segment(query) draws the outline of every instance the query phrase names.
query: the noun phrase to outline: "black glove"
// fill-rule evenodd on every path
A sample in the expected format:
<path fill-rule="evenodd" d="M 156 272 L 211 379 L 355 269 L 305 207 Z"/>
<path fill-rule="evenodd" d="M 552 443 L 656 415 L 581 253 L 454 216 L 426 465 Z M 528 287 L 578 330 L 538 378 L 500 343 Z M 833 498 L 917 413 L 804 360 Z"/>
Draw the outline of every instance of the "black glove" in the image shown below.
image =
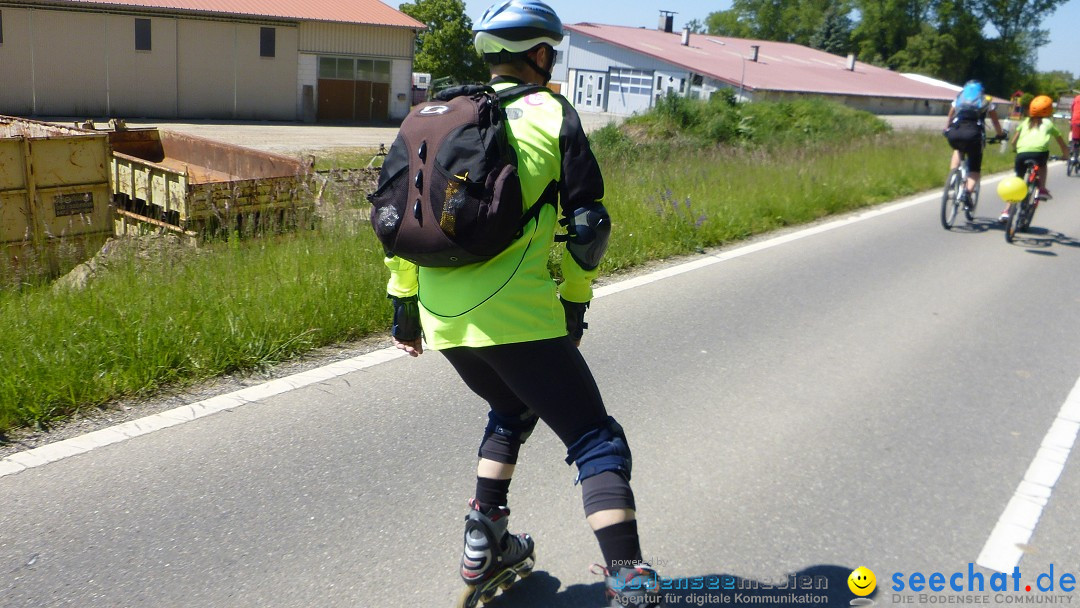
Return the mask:
<path fill-rule="evenodd" d="M 399 341 L 411 341 L 421 338 L 421 325 L 419 315 L 417 296 L 399 298 L 389 295 L 388 299 L 392 300 L 393 310 L 393 322 L 391 335 Z"/>
<path fill-rule="evenodd" d="M 564 312 L 566 321 L 567 333 L 572 340 L 576 342 L 581 340 L 584 330 L 589 326 L 584 320 L 585 313 L 590 303 L 577 303 L 568 301 L 559 297 L 564 308 Z"/>

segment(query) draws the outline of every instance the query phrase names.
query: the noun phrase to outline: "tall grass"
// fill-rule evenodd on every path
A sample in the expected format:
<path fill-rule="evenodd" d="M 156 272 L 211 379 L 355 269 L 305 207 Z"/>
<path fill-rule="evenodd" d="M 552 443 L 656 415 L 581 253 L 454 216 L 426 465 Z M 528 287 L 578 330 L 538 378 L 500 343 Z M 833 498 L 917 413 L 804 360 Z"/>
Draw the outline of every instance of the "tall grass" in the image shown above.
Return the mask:
<path fill-rule="evenodd" d="M 382 251 L 367 223 L 360 195 L 320 191 L 320 221 L 314 230 L 209 244 L 197 249 L 154 242 L 119 240 L 109 243 L 113 250 L 84 289 L 59 289 L 45 285 L 25 285 L 18 289 L 0 289 L 0 432 L 19 426 L 45 426 L 74 412 L 125 396 L 151 394 L 163 388 L 272 364 L 319 346 L 385 331 L 389 322 Z M 597 132 L 592 139 L 607 181 L 606 203 L 614 219 L 614 234 L 601 270 L 609 274 L 657 259 L 697 251 L 784 226 L 792 225 L 942 185 L 950 152 L 941 135 L 931 133 L 878 134 L 836 141 L 801 128 L 802 136 L 752 137 L 720 144 L 692 133 L 645 143 L 611 127 Z M 985 173 L 1011 165 L 1011 157 L 989 150 Z M 927 219 L 927 230 L 938 230 L 936 219 Z"/>
<path fill-rule="evenodd" d="M 150 394 L 165 385 L 184 384 L 243 369 L 251 369 L 281 361 L 318 346 L 359 337 L 386 326 L 385 283 L 379 244 L 359 219 L 355 222 L 341 222 L 292 236 L 220 243 L 199 249 L 154 246 L 118 256 L 82 290 L 37 287 L 0 292 L 0 430 L 26 425 L 45 425 L 80 408 L 103 403 L 121 396 Z"/>
<path fill-rule="evenodd" d="M 779 145 L 747 148 L 676 145 L 644 145 L 636 156 L 631 158 L 603 144 L 598 146 L 607 186 L 605 203 L 614 218 L 611 244 L 601 268 L 609 272 L 636 266 L 648 261 L 712 247 L 785 226 L 795 225 L 943 185 L 951 152 L 943 138 L 937 133 L 907 132 L 873 136 L 837 144 Z M 1000 171 L 1011 166 L 1013 156 L 1001 154 L 996 147 L 987 149 L 984 159 L 984 172 Z"/>

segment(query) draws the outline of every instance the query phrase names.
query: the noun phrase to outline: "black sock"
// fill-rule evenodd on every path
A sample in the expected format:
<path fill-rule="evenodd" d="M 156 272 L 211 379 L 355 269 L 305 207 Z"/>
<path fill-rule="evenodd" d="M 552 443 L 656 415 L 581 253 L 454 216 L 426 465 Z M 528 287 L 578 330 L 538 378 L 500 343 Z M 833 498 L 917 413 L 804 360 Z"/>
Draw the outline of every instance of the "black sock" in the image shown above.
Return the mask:
<path fill-rule="evenodd" d="M 475 498 L 484 510 L 492 507 L 505 506 L 507 505 L 509 487 L 512 479 L 499 480 L 481 477 L 477 477 Z"/>
<path fill-rule="evenodd" d="M 620 567 L 629 567 L 642 560 L 636 519 L 611 525 L 594 531 L 609 571 L 614 572 Z"/>

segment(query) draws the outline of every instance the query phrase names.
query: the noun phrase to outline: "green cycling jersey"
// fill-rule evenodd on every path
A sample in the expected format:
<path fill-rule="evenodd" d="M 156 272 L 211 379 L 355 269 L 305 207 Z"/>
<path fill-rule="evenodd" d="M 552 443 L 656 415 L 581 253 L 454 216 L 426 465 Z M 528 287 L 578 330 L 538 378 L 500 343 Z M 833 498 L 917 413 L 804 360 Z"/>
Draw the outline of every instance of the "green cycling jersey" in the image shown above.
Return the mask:
<path fill-rule="evenodd" d="M 557 286 L 547 267 L 559 214 L 554 205 L 545 205 L 536 219 L 525 226 L 522 235 L 496 257 L 488 261 L 457 267 L 420 267 L 400 258 L 387 258 L 385 262 L 391 273 L 387 291 L 392 297 L 418 296 L 420 317 L 427 346 L 436 350 L 460 346 L 479 347 L 553 338 L 566 335 L 566 322 L 560 297 L 572 302 L 589 302 L 593 296 L 591 284 L 598 271 L 584 269 L 569 255 L 562 255 L 561 270 L 564 282 Z M 556 183 L 561 213 L 567 217 L 574 209 L 597 203 L 603 199 L 603 179 L 575 110 L 559 95 L 544 91 L 521 97 L 505 105 L 509 140 L 516 152 L 524 204 L 527 209 Z M 521 83 L 501 76 L 491 83 L 496 90 L 503 90 Z"/>

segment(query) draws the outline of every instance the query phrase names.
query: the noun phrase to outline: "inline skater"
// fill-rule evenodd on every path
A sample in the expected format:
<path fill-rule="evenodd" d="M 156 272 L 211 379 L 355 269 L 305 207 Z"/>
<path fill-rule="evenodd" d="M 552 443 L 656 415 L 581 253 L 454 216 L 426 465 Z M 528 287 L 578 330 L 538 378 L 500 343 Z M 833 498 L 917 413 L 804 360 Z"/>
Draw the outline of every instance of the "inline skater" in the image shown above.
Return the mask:
<path fill-rule="evenodd" d="M 630 486 L 631 454 L 623 429 L 608 413 L 590 369 L 577 348 L 586 327 L 584 316 L 592 296 L 591 284 L 607 245 L 611 222 L 603 203 L 604 181 L 574 108 L 561 96 L 545 90 L 504 102 L 510 143 L 517 155 L 524 209 L 546 196 L 551 199 L 508 248 L 491 260 L 455 267 L 420 267 L 396 257 L 385 260 L 392 274 L 387 288 L 395 311 L 393 336 L 396 346 L 415 358 L 427 347 L 442 352 L 468 387 L 489 405 L 488 422 L 480 441 L 474 496 L 468 503 L 460 574 L 467 586 L 457 606 L 471 608 L 532 570 L 536 545 L 528 534 L 510 534 L 508 494 L 519 451 L 539 420 L 547 424 L 567 447 L 566 464 L 576 463 L 586 519 L 595 534 L 603 557 L 607 599 L 611 606 L 660 607 L 656 571 L 642 561 L 633 493 Z M 533 0 L 503 0 L 489 7 L 475 29 L 475 46 L 491 68 L 491 85 L 497 92 L 527 83 L 547 85 L 555 62 L 555 48 L 563 38 L 562 21 L 546 3 Z M 570 234 L 561 263 L 563 282 L 557 285 L 546 268 L 560 212 Z"/>

